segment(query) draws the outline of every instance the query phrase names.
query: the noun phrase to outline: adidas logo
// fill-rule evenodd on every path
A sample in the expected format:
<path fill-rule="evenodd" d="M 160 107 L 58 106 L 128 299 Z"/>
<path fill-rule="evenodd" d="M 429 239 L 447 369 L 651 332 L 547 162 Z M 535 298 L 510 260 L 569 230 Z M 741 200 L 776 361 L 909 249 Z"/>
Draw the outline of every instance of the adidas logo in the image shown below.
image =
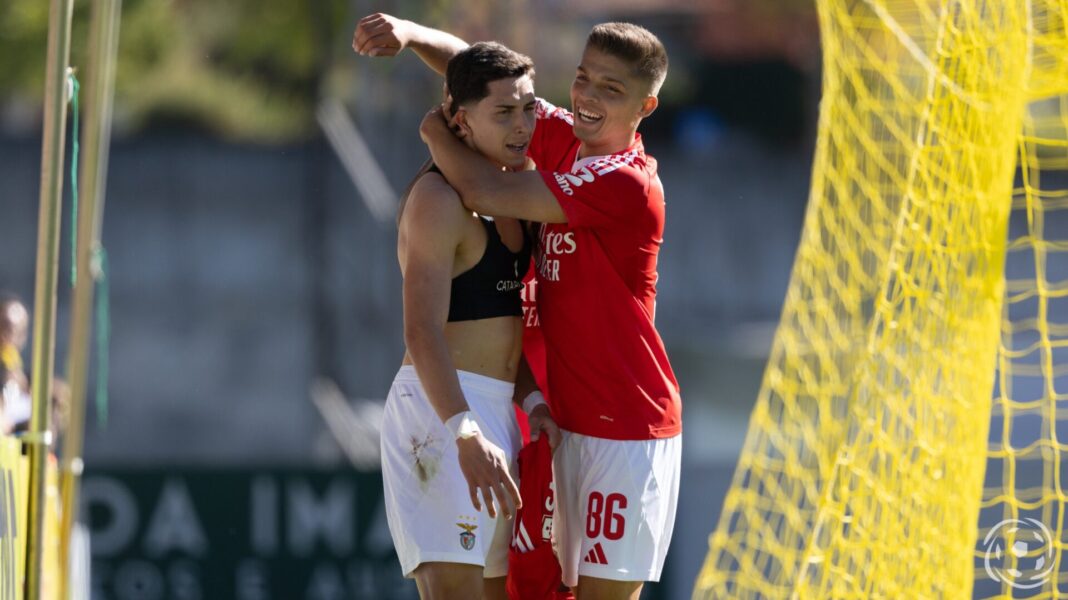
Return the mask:
<path fill-rule="evenodd" d="M 605 565 L 609 564 L 602 547 L 598 541 L 585 557 L 583 562 L 588 563 Z"/>
<path fill-rule="evenodd" d="M 519 553 L 524 553 L 534 550 L 534 544 L 529 535 L 522 521 L 521 520 L 517 522 L 517 526 L 511 546 L 517 549 Z"/>

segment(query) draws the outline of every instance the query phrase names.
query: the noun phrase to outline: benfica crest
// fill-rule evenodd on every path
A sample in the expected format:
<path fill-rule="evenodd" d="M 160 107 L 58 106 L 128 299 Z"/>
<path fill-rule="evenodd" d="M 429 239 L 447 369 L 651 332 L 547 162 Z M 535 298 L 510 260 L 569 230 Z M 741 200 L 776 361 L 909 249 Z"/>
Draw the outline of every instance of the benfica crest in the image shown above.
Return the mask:
<path fill-rule="evenodd" d="M 459 532 L 461 545 L 465 550 L 469 550 L 473 549 L 475 542 L 475 537 L 474 530 L 477 529 L 477 525 L 473 525 L 462 523 L 456 523 L 463 531 Z"/>

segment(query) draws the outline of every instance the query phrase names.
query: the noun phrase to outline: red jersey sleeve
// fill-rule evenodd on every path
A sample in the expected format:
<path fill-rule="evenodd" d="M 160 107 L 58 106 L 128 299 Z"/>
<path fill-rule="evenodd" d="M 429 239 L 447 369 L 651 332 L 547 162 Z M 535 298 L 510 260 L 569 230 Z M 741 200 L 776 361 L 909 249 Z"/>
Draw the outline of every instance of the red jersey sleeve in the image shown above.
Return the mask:
<path fill-rule="evenodd" d="M 633 164 L 635 157 L 630 153 L 603 157 L 571 173 L 540 172 L 545 183 L 555 196 L 567 217 L 569 227 L 610 228 L 632 223 L 636 215 L 646 210 L 649 202 L 649 191 L 650 179 L 644 171 Z"/>
<path fill-rule="evenodd" d="M 539 167 L 547 168 L 560 163 L 564 156 L 577 142 L 573 134 L 573 117 L 570 112 L 565 109 L 558 107 L 538 97 L 535 105 L 536 125 L 528 154 Z"/>

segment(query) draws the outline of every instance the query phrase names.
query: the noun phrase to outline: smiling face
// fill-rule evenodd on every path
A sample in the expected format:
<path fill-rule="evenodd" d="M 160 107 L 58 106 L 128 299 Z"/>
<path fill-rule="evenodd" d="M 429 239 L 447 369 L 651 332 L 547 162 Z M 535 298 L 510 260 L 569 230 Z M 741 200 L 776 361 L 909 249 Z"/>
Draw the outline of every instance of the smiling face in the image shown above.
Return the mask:
<path fill-rule="evenodd" d="M 574 133 L 584 146 L 583 156 L 610 154 L 624 150 L 630 145 L 641 119 L 651 114 L 657 104 L 657 97 L 650 95 L 649 85 L 638 77 L 628 63 L 595 47 L 587 46 L 571 87 L 571 100 L 574 117 Z"/>
<path fill-rule="evenodd" d="M 479 100 L 462 104 L 457 111 L 456 121 L 464 131 L 466 140 L 469 145 L 501 166 L 513 169 L 522 169 L 525 163 L 526 155 L 535 126 L 535 100 L 533 80 L 529 74 L 518 77 L 500 79 L 487 83 L 488 95 Z"/>

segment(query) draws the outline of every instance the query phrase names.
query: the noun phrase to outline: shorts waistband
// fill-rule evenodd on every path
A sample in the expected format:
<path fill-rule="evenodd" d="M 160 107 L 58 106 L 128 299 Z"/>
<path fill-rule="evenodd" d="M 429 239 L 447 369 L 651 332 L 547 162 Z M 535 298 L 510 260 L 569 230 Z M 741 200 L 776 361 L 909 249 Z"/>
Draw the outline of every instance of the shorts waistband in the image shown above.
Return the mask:
<path fill-rule="evenodd" d="M 514 383 L 463 370 L 456 370 L 462 388 L 477 390 L 491 397 L 506 397 L 511 401 L 514 389 Z M 412 382 L 420 383 L 414 365 L 402 365 L 396 374 L 395 381 Z"/>

